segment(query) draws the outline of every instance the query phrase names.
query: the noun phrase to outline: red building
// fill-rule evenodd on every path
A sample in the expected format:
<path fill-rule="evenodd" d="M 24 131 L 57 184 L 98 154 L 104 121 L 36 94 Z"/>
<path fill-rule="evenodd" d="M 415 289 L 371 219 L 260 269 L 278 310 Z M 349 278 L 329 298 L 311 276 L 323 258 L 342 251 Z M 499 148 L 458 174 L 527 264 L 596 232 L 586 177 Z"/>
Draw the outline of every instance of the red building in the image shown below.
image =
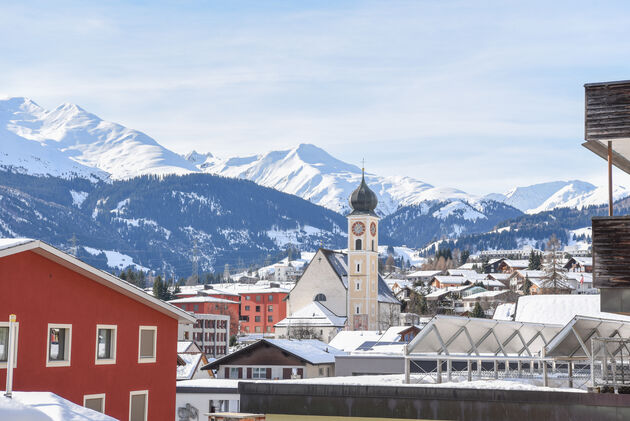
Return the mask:
<path fill-rule="evenodd" d="M 285 289 L 277 287 L 270 287 L 268 288 L 253 288 L 250 290 L 243 290 L 239 292 L 241 299 L 241 333 L 259 333 L 268 334 L 275 332 L 274 325 L 286 317 L 286 301 L 284 300 L 289 292 Z"/>
<path fill-rule="evenodd" d="M 169 303 L 189 312 L 200 314 L 209 314 L 228 315 L 230 318 L 230 334 L 238 334 L 239 314 L 240 303 L 237 301 L 220 298 L 213 296 L 204 295 L 190 296 L 186 298 L 180 298 L 169 301 Z"/>
<path fill-rule="evenodd" d="M 174 306 L 164 303 L 123 280 L 92 267 L 69 255 L 39 241 L 24 239 L 0 239 L 0 320 L 8 321 L 9 314 L 17 314 L 17 359 L 14 371 L 14 391 L 50 391 L 78 404 L 96 409 L 121 420 L 171 420 L 175 411 L 175 397 L 178 323 L 194 323 L 194 317 Z M 6 381 L 6 351 L 3 365 L 0 352 L 0 385 Z M 8 330 L 6 322 L 0 322 L 0 343 L 6 337 L 1 330 Z"/>

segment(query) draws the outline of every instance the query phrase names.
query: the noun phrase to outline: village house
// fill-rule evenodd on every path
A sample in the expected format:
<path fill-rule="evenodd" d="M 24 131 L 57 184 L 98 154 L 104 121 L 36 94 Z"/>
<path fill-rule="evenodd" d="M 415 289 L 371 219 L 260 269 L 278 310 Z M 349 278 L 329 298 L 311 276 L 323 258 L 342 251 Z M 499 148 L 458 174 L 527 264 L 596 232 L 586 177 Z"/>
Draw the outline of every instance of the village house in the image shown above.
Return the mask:
<path fill-rule="evenodd" d="M 13 375 L 13 389 L 20 391 L 49 391 L 77 404 L 98 410 L 120 420 L 144 421 L 159 419 L 165 414 L 175 414 L 175 396 L 178 323 L 194 323 L 195 317 L 174 306 L 161 301 L 133 285 L 84 263 L 76 258 L 40 241 L 29 239 L 0 239 L 0 277 L 3 287 L 0 296 L 0 320 L 9 320 L 10 313 L 17 316 L 17 352 Z M 7 322 L 0 324 L 0 349 L 7 349 Z M 0 384 L 6 381 L 6 358 L 0 364 Z"/>
<path fill-rule="evenodd" d="M 498 266 L 498 271 L 504 273 L 514 273 L 515 271 L 528 269 L 529 264 L 529 260 L 522 260 L 502 259 Z"/>
<path fill-rule="evenodd" d="M 579 272 L 592 273 L 593 269 L 593 257 L 571 257 L 563 267 L 569 272 Z"/>
<path fill-rule="evenodd" d="M 327 377 L 334 376 L 335 356 L 344 354 L 344 353 L 321 341 L 313 339 L 295 340 L 285 339 L 263 339 L 210 363 L 202 368 L 206 370 L 212 370 L 216 372 L 216 377 L 220 379 L 281 379 Z"/>

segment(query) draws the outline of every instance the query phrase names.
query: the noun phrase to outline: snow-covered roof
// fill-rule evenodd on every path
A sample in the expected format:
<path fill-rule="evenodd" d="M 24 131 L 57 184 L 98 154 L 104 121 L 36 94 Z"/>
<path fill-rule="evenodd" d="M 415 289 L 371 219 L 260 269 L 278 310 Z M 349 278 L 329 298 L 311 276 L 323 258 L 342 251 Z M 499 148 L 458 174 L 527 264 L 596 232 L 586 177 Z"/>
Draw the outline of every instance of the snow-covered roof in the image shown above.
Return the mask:
<path fill-rule="evenodd" d="M 563 274 L 566 278 L 574 280 L 578 282 L 583 278 L 584 283 L 592 283 L 593 279 L 593 274 L 591 273 L 579 272 L 567 272 Z"/>
<path fill-rule="evenodd" d="M 411 278 L 418 277 L 432 277 L 443 272 L 442 270 L 420 270 L 418 271 L 412 272 L 407 275 L 407 277 Z"/>
<path fill-rule="evenodd" d="M 177 365 L 177 380 L 187 380 L 191 379 L 194 375 L 202 359 L 203 355 L 202 353 L 190 354 L 192 353 L 178 353 L 179 358 L 185 362 L 185 365 Z"/>
<path fill-rule="evenodd" d="M 279 327 L 302 326 L 306 325 L 315 327 L 344 327 L 346 322 L 346 317 L 337 316 L 320 302 L 311 302 L 311 303 L 295 312 L 286 318 L 278 322 L 274 327 Z"/>
<path fill-rule="evenodd" d="M 593 258 L 591 257 L 572 257 L 572 259 L 569 259 L 566 264 L 567 266 L 571 260 L 573 260 L 582 266 L 593 266 Z"/>
<path fill-rule="evenodd" d="M 439 284 L 448 284 L 459 285 L 463 284 L 467 282 L 471 283 L 475 281 L 462 276 L 436 276 L 433 278 L 441 283 Z"/>
<path fill-rule="evenodd" d="M 523 296 L 519 297 L 516 308 L 515 321 L 542 323 L 551 323 L 565 325 L 577 315 L 588 317 L 626 321 L 630 321 L 630 316 L 626 316 L 613 313 L 603 312 L 600 311 L 600 295 L 596 294 L 551 294 L 547 295 L 539 295 Z"/>
<path fill-rule="evenodd" d="M 300 340 L 290 339 L 269 339 L 265 338 L 225 356 L 201 368 L 203 369 L 216 368 L 223 364 L 229 364 L 229 362 L 240 355 L 251 351 L 259 346 L 270 345 L 290 354 L 310 364 L 330 364 L 335 362 L 335 355 L 346 355 L 346 353 L 324 342 L 314 339 L 304 339 Z"/>
<path fill-rule="evenodd" d="M 10 255 L 30 250 L 46 258 L 51 259 L 63 266 L 75 271 L 79 270 L 82 275 L 115 291 L 141 303 L 153 309 L 176 319 L 182 323 L 192 323 L 196 320 L 194 316 L 173 305 L 160 300 L 147 293 L 142 289 L 107 272 L 103 271 L 83 262 L 75 257 L 39 240 L 20 238 L 18 239 L 3 239 L 0 251 L 0 258 Z"/>
<path fill-rule="evenodd" d="M 467 300 L 472 301 L 479 299 L 485 298 L 487 299 L 496 297 L 507 293 L 509 291 L 505 290 L 499 290 L 495 291 L 484 291 L 469 295 L 463 297 L 463 300 Z"/>
<path fill-rule="evenodd" d="M 341 331 L 330 341 L 330 345 L 345 352 L 351 352 L 357 349 L 364 343 L 368 341 L 372 341 L 376 342 L 380 340 L 383 335 L 382 332 L 376 331 Z"/>
<path fill-rule="evenodd" d="M 9 248 L 10 248 L 31 242 L 35 240 L 28 238 L 0 238 L 0 250 L 3 250 Z"/>
<path fill-rule="evenodd" d="M 514 314 L 516 303 L 502 303 L 497 306 L 494 313 L 493 318 L 495 320 L 511 320 Z"/>
<path fill-rule="evenodd" d="M 180 298 L 168 301 L 168 302 L 173 304 L 180 303 L 178 304 L 187 303 L 218 303 L 235 304 L 239 304 L 235 301 L 224 299 L 208 296 L 193 296 L 195 297 Z"/>
<path fill-rule="evenodd" d="M 115 421 L 117 420 L 111 417 L 76 404 L 50 392 L 26 392 L 18 391 L 13 393 L 11 399 L 4 396 L 4 392 L 0 392 L 0 420 L 13 421 Z"/>
<path fill-rule="evenodd" d="M 213 285 L 184 285 L 180 287 L 180 292 L 175 295 L 186 295 L 202 293 L 203 294 L 214 294 L 227 295 L 236 297 L 240 296 L 237 293 L 217 288 Z"/>
<path fill-rule="evenodd" d="M 504 263 L 509 266 L 513 268 L 527 268 L 529 265 L 529 260 L 523 260 L 503 259 Z"/>
<path fill-rule="evenodd" d="M 483 273 L 479 273 L 474 270 L 450 269 L 447 270 L 448 275 L 453 276 L 462 276 L 469 279 L 482 279 L 486 277 L 487 275 Z"/>
<path fill-rule="evenodd" d="M 481 280 L 477 280 L 474 282 L 478 282 L 488 287 L 501 287 L 506 288 L 505 284 L 502 282 L 498 280 L 492 279 L 479 279 Z"/>
<path fill-rule="evenodd" d="M 531 281 L 531 279 L 542 278 L 546 276 L 545 271 L 541 270 L 519 270 L 515 272 L 517 273 L 523 277 L 528 277 Z"/>
<path fill-rule="evenodd" d="M 178 341 L 177 346 L 177 352 L 180 353 L 190 352 L 197 353 L 202 351 L 199 348 L 194 342 L 190 341 Z"/>
<path fill-rule="evenodd" d="M 475 265 L 479 266 L 479 264 L 477 263 L 472 262 L 468 262 L 458 267 L 458 269 L 465 270 L 473 270 Z"/>
<path fill-rule="evenodd" d="M 491 273 L 486 275 L 486 276 L 489 280 L 490 278 L 501 281 L 502 280 L 507 280 L 513 274 L 509 273 Z"/>
<path fill-rule="evenodd" d="M 465 290 L 474 287 L 473 285 L 465 285 L 461 286 L 453 287 L 449 287 L 438 289 L 437 289 L 426 295 L 425 298 L 435 298 L 440 297 L 450 292 L 457 292 Z"/>

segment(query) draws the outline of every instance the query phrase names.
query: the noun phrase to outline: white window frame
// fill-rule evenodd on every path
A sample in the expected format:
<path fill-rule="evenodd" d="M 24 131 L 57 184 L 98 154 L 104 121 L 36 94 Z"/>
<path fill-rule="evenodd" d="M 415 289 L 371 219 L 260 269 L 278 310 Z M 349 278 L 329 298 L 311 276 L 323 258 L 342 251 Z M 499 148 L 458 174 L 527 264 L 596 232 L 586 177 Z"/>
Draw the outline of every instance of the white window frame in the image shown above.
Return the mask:
<path fill-rule="evenodd" d="M 138 363 L 155 363 L 157 358 L 157 326 L 139 326 L 138 357 Z M 154 330 L 153 341 L 153 347 L 154 353 L 153 357 L 141 357 L 141 346 L 142 334 L 141 336 L 143 330 Z"/>
<path fill-rule="evenodd" d="M 71 366 L 72 335 L 72 324 L 66 324 L 50 323 L 47 325 L 46 336 L 47 334 L 46 345 L 46 367 L 66 367 Z M 60 361 L 50 361 L 50 330 L 54 328 L 63 329 L 67 329 L 66 346 L 64 353 L 68 357 L 64 360 Z"/>
<path fill-rule="evenodd" d="M 102 394 L 98 394 L 84 395 L 83 400 L 83 406 L 86 407 L 86 400 L 91 399 L 95 399 L 102 398 L 102 413 L 105 414 L 106 402 L 106 394 L 104 393 L 100 393 Z"/>
<path fill-rule="evenodd" d="M 252 370 L 252 379 L 267 379 L 267 368 L 265 367 L 253 367 Z M 255 369 L 259 376 L 260 376 L 261 371 L 261 369 L 264 376 L 263 377 L 257 377 L 254 375 Z"/>
<path fill-rule="evenodd" d="M 95 364 L 97 365 L 116 364 L 117 346 L 117 325 L 112 325 L 96 324 L 96 332 L 95 355 Z M 111 358 L 107 359 L 98 359 L 98 333 L 99 329 L 108 329 L 113 330 L 112 337 L 112 343 Z"/>
<path fill-rule="evenodd" d="M 16 338 L 15 343 L 14 364 L 14 368 L 17 368 L 17 363 L 19 352 L 18 354 L 19 334 L 19 322 L 15 322 L 15 330 Z M 0 362 L 0 369 L 3 368 L 7 368 L 8 362 Z M 0 322 L 0 327 L 9 327 L 9 322 Z M 9 345 L 7 341 L 7 347 L 8 349 L 8 344 Z M 6 340 L 9 340 L 8 336 Z M 7 353 L 9 350 L 7 349 Z"/>
<path fill-rule="evenodd" d="M 147 390 L 140 390 L 136 391 L 130 391 L 129 398 L 129 420 L 131 420 L 132 401 L 132 397 L 138 395 L 146 395 L 145 402 L 145 414 L 144 421 L 148 421 L 148 407 L 149 391 Z"/>

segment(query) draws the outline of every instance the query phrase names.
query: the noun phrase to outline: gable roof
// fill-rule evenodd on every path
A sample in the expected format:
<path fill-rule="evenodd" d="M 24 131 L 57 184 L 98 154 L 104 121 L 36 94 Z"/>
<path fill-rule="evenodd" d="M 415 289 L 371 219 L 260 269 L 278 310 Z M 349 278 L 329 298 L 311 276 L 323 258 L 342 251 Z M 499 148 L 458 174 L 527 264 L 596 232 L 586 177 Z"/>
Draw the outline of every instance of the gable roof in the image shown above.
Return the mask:
<path fill-rule="evenodd" d="M 324 326 L 341 327 L 345 326 L 346 321 L 346 317 L 339 317 L 322 304 L 320 302 L 314 301 L 290 315 L 276 324 L 275 327 L 304 326 L 304 325 L 315 326 Z"/>
<path fill-rule="evenodd" d="M 202 367 L 203 370 L 218 368 L 221 365 L 229 364 L 233 360 L 241 355 L 252 351 L 263 346 L 270 346 L 276 348 L 297 358 L 303 362 L 315 365 L 320 364 L 331 364 L 335 362 L 335 355 L 346 355 L 346 353 L 335 348 L 321 341 L 314 339 L 293 340 L 291 339 L 267 339 L 265 338 L 218 359 Z"/>
<path fill-rule="evenodd" d="M 199 353 L 194 354 L 192 353 L 182 353 L 178 354 L 178 359 L 181 359 L 184 363 L 184 365 L 177 365 L 177 380 L 188 380 L 192 379 L 200 364 L 202 360 L 203 354 Z"/>
<path fill-rule="evenodd" d="M 196 322 L 196 318 L 192 315 L 147 293 L 134 285 L 106 272 L 88 265 L 75 257 L 39 240 L 24 238 L 0 239 L 0 258 L 27 251 L 31 251 L 80 274 L 115 291 L 179 321 L 187 324 Z"/>

